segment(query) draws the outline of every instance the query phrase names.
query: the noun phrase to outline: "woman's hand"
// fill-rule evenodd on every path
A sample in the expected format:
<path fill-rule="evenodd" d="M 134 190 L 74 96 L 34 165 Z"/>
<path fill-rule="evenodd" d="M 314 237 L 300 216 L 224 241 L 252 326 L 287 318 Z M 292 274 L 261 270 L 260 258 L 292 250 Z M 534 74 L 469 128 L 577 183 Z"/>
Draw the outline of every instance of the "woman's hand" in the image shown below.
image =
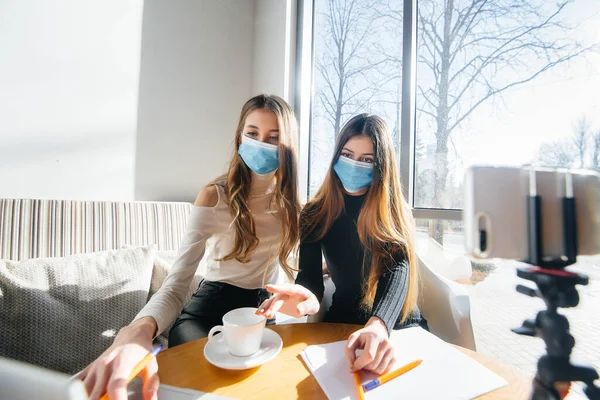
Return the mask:
<path fill-rule="evenodd" d="M 107 350 L 85 369 L 76 376 L 83 381 L 91 400 L 97 400 L 107 392 L 110 400 L 127 400 L 127 383 L 129 376 L 135 367 L 152 349 L 152 342 L 156 326 L 155 320 L 149 318 L 143 318 L 120 330 L 113 343 Z M 157 400 L 157 394 L 159 386 L 158 371 L 158 366 L 155 356 L 141 374 L 144 381 L 143 394 L 145 400 Z"/>
<path fill-rule="evenodd" d="M 394 350 L 384 323 L 378 317 L 372 317 L 363 328 L 351 334 L 348 340 L 345 350 L 349 365 L 350 370 L 353 372 L 364 369 L 380 374 L 386 372 L 394 366 L 395 362 L 395 357 Z M 357 359 L 355 351 L 363 349 L 362 353 Z"/>
<path fill-rule="evenodd" d="M 271 298 L 263 302 L 256 312 L 257 315 L 262 315 L 268 318 L 273 318 L 278 310 L 284 314 L 297 318 L 307 315 L 311 315 L 317 313 L 320 307 L 319 301 L 311 291 L 300 285 L 294 284 L 285 284 L 281 285 L 266 285 L 267 291 L 274 294 Z"/>

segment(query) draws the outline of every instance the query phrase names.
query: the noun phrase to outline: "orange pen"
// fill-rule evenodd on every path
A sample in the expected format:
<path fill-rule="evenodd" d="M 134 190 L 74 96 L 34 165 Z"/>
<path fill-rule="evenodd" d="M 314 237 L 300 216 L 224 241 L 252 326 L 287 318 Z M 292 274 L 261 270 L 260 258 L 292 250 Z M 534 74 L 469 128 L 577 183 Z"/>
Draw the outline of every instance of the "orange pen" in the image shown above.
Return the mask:
<path fill-rule="evenodd" d="M 382 375 L 378 378 L 364 385 L 362 385 L 362 389 L 366 392 L 374 389 L 395 378 L 415 368 L 422 363 L 422 360 L 416 360 L 395 370 L 386 374 Z"/>
<path fill-rule="evenodd" d="M 141 360 L 132 371 L 127 381 L 127 383 L 131 382 L 148 364 L 160 351 L 162 349 L 162 345 L 158 345 Z M 99 400 L 109 400 L 107 392 Z"/>
<path fill-rule="evenodd" d="M 353 373 L 354 377 L 359 400 L 364 400 L 364 395 L 363 386 L 362 386 L 359 372 L 358 371 Z"/>

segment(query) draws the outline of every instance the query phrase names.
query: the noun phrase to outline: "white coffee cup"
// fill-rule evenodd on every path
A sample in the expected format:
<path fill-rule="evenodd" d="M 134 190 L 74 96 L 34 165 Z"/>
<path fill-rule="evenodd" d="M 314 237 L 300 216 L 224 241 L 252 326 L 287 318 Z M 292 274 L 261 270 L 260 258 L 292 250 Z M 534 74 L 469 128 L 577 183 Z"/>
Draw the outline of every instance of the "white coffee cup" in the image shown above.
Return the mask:
<path fill-rule="evenodd" d="M 266 322 L 266 317 L 256 315 L 257 308 L 248 307 L 235 309 L 227 313 L 223 317 L 223 325 L 218 325 L 212 328 L 208 335 L 208 341 L 223 341 L 228 347 L 229 352 L 235 356 L 244 357 L 249 356 L 255 353 L 259 350 L 263 335 Z M 214 339 L 215 335 L 220 332 L 223 333 L 219 339 Z"/>

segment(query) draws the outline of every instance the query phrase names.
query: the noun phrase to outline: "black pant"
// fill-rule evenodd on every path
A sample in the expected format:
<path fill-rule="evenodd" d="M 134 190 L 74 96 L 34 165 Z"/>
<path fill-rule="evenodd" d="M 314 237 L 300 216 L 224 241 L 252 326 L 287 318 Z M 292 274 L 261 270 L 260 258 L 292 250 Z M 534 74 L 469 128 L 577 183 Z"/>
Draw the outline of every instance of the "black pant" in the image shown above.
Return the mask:
<path fill-rule="evenodd" d="M 201 338 L 207 337 L 209 332 L 214 326 L 222 324 L 223 315 L 234 309 L 244 307 L 257 307 L 271 295 L 264 289 L 245 289 L 225 283 L 208 281 L 204 280 L 200 285 L 198 289 L 186 305 L 169 332 L 169 348 Z M 273 324 L 275 320 L 268 320 L 267 324 Z"/>

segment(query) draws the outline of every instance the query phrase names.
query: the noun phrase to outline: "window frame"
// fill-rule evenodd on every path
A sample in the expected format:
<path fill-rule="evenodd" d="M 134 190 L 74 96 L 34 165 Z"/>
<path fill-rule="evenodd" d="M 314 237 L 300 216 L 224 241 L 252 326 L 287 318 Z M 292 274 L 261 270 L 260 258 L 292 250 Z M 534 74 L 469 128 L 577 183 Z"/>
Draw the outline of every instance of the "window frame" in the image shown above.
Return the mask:
<path fill-rule="evenodd" d="M 401 140 L 399 169 L 403 182 L 403 193 L 411 208 L 414 218 L 418 219 L 441 220 L 462 220 L 462 210 L 452 209 L 414 207 L 414 192 L 415 176 L 416 108 L 417 54 L 418 0 L 403 0 L 403 26 L 402 91 L 401 123 L 400 136 Z M 314 93 L 314 82 L 313 78 L 314 64 L 314 20 L 315 0 L 297 0 L 296 61 L 296 71 L 294 104 L 300 127 L 299 134 L 299 174 L 300 196 L 303 203 L 309 199 L 310 181 L 310 166 L 311 156 L 310 152 L 312 112 L 312 100 Z"/>

